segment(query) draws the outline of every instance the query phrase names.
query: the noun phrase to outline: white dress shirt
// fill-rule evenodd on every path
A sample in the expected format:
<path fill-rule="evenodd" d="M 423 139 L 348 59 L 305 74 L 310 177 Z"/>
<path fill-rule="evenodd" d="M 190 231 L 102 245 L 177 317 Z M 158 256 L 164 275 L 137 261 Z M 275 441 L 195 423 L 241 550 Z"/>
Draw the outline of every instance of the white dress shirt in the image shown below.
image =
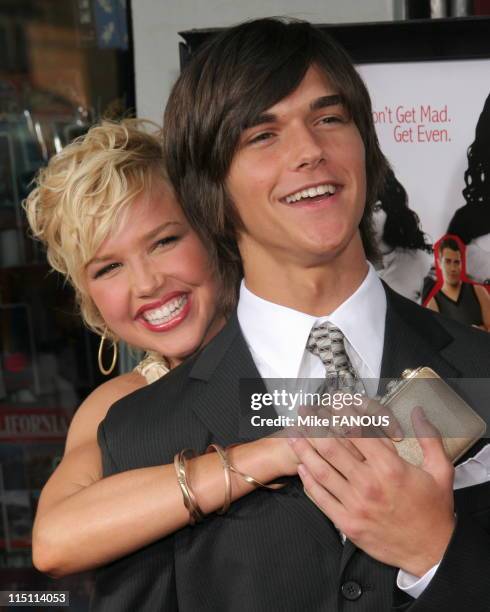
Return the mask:
<path fill-rule="evenodd" d="M 358 376 L 365 379 L 379 380 L 383 350 L 386 309 L 386 295 L 382 285 L 373 267 L 369 264 L 369 270 L 364 280 L 355 292 L 333 312 L 321 317 L 316 317 L 265 300 L 250 292 L 242 280 L 237 312 L 239 323 L 258 370 L 263 378 L 325 378 L 325 367 L 320 358 L 305 349 L 310 332 L 314 324 L 329 321 L 338 327 L 344 335 L 346 352 Z"/>
<path fill-rule="evenodd" d="M 381 371 L 387 304 L 385 291 L 373 267 L 369 264 L 368 272 L 362 283 L 352 295 L 334 311 L 319 318 L 265 300 L 250 292 L 242 280 L 237 311 L 238 319 L 241 329 L 258 370 L 264 379 L 325 378 L 325 367 L 320 358 L 305 348 L 313 324 L 329 321 L 338 327 L 344 335 L 346 351 L 357 374 L 363 379 L 368 395 L 375 395 Z M 397 586 L 414 598 L 418 597 L 429 583 L 438 568 L 438 563 L 420 578 L 399 569 L 397 580 Z M 462 478 L 457 473 L 464 467 L 458 466 L 455 486 L 468 486 L 474 483 L 476 471 L 467 465 L 471 462 L 478 468 L 480 477 L 485 471 L 486 479 L 490 479 L 490 450 L 486 450 L 482 464 L 477 458 L 483 451 L 466 463 L 466 476 Z"/>

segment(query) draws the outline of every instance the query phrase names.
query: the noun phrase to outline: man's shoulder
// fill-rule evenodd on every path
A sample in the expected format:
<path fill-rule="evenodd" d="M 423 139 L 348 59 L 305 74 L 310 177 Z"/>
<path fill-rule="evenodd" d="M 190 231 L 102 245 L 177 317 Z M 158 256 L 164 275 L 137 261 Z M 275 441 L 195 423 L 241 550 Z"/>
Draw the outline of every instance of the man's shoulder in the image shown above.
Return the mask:
<path fill-rule="evenodd" d="M 139 389 L 121 398 L 110 407 L 104 420 L 104 425 L 114 427 L 125 422 L 139 420 L 149 417 L 152 413 L 161 411 L 164 405 L 167 412 L 177 408 L 178 399 L 182 396 L 189 378 L 189 374 L 195 362 L 196 357 L 192 357 L 154 382 Z"/>
<path fill-rule="evenodd" d="M 193 357 L 153 383 L 142 388 L 121 399 L 111 406 L 106 416 L 99 426 L 97 434 L 98 443 L 102 451 L 105 476 L 124 470 L 171 462 L 173 455 L 185 444 L 181 440 L 188 426 L 197 429 L 196 420 L 191 413 L 192 402 L 184 402 L 189 388 L 189 373 L 194 363 Z"/>
<path fill-rule="evenodd" d="M 429 308 L 420 305 L 398 294 L 393 297 L 394 292 L 391 292 L 390 305 L 402 314 L 403 318 L 408 324 L 418 328 L 419 333 L 428 332 L 432 330 L 438 329 L 446 333 L 449 338 L 456 342 L 467 343 L 469 348 L 477 352 L 481 350 L 490 360 L 490 334 L 480 329 L 460 322 L 444 315 Z"/>
<path fill-rule="evenodd" d="M 458 321 L 437 312 L 424 308 L 424 310 L 429 311 L 436 321 L 443 327 L 457 340 L 466 341 L 471 342 L 474 347 L 480 347 L 488 351 L 490 348 L 490 337 L 489 333 L 478 328 Z"/>

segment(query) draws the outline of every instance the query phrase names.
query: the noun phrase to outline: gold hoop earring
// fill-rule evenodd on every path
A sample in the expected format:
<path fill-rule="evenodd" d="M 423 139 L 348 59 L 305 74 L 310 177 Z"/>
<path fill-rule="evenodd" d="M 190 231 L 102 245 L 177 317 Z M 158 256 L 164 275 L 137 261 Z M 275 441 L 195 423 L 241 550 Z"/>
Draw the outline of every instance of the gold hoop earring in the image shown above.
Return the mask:
<path fill-rule="evenodd" d="M 103 356 L 103 349 L 104 343 L 106 339 L 106 334 L 104 333 L 100 341 L 98 352 L 98 364 L 100 372 L 105 375 L 108 375 L 112 373 L 115 367 L 117 361 L 118 353 L 117 346 L 116 342 L 113 342 L 113 353 L 112 362 L 109 368 L 107 369 L 104 367 L 102 358 Z"/>

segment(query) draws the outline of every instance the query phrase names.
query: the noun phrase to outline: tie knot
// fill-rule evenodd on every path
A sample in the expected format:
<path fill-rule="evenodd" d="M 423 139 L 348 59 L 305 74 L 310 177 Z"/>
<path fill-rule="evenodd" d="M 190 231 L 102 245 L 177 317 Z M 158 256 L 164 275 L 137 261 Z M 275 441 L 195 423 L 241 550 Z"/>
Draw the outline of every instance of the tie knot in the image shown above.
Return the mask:
<path fill-rule="evenodd" d="M 308 338 L 306 348 L 312 353 L 319 356 L 325 367 L 325 379 L 321 388 L 322 392 L 328 391 L 357 392 L 364 393 L 364 387 L 362 381 L 358 378 L 356 373 L 345 350 L 344 339 L 344 335 L 341 330 L 330 322 L 318 324 L 313 327 Z"/>
<path fill-rule="evenodd" d="M 337 374 L 352 370 L 351 365 L 345 350 L 344 339 L 344 335 L 341 330 L 330 322 L 315 325 L 312 329 L 309 336 L 306 347 L 310 352 L 320 357 L 321 360 L 325 366 L 327 375 Z"/>

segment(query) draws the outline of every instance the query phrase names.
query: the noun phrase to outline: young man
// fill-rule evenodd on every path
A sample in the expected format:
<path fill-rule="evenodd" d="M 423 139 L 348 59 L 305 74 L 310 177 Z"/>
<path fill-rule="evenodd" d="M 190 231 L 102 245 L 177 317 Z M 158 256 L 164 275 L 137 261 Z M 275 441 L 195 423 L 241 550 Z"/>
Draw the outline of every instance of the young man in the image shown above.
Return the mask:
<path fill-rule="evenodd" d="M 438 247 L 439 258 L 443 279 L 443 284 L 440 290 L 432 297 L 427 306 L 433 310 L 462 323 L 479 327 L 488 331 L 490 327 L 490 298 L 486 290 L 482 287 L 462 280 L 463 265 L 461 248 L 454 238 L 449 237 L 442 239 Z"/>
<path fill-rule="evenodd" d="M 212 442 L 228 445 L 240 440 L 239 381 L 250 378 L 328 378 L 331 372 L 365 378 L 398 377 L 404 369 L 425 365 L 447 378 L 468 375 L 486 377 L 490 371 L 489 343 L 486 334 L 443 320 L 383 287 L 367 260 L 375 255 L 369 219 L 386 165 L 376 139 L 367 91 L 342 49 L 309 24 L 268 19 L 242 24 L 219 35 L 186 67 L 173 90 L 166 112 L 166 145 L 170 176 L 187 213 L 224 272 L 243 264 L 244 277 L 237 310 L 220 334 L 199 354 L 155 384 L 122 401 L 110 411 L 99 432 L 106 475 L 133 468 L 169 462 L 177 451 L 190 446 L 202 451 Z M 350 610 L 410 610 L 414 612 L 460 609 L 484 610 L 490 606 L 490 587 L 476 576 L 490 561 L 489 482 L 453 503 L 453 470 L 438 439 L 421 439 L 425 458 L 424 468 L 416 468 L 400 459 L 390 442 L 378 438 L 354 440 L 352 447 L 335 438 L 291 440 L 302 463 L 297 477 L 281 492 L 258 490 L 234 505 L 226 516 L 211 516 L 200 526 L 185 529 L 99 571 L 94 608 L 113 610 Z M 424 425 L 420 411 L 414 418 L 421 430 Z M 265 435 L 261 428 L 248 437 Z"/>

